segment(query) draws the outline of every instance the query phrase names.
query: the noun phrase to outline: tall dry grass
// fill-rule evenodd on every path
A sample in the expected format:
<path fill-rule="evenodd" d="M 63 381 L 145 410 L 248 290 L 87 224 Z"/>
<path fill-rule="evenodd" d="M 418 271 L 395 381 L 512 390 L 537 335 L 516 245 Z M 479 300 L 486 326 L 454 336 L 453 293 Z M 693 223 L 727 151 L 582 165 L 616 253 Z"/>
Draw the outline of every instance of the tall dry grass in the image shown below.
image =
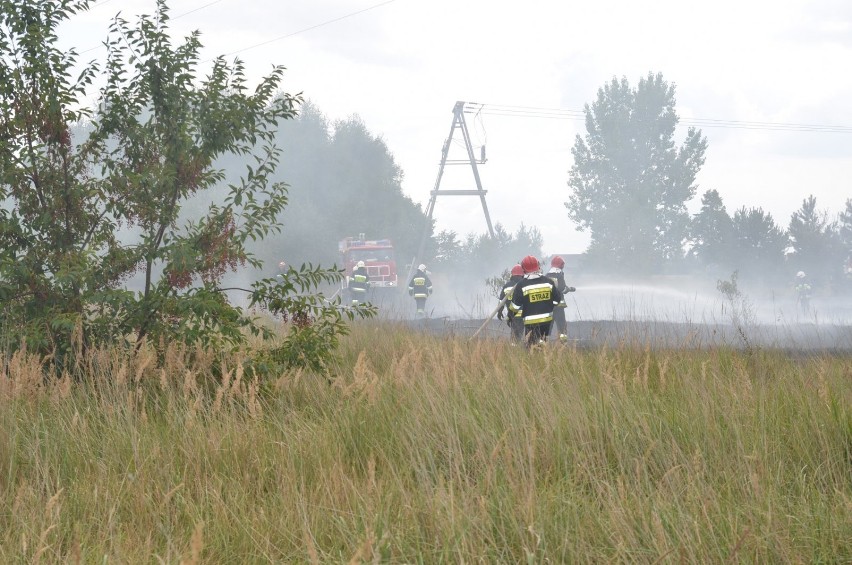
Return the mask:
<path fill-rule="evenodd" d="M 774 351 L 669 350 L 629 347 L 585 351 L 556 347 L 530 354 L 501 342 L 435 338 L 380 324 L 360 324 L 344 342 L 341 361 L 329 377 L 294 372 L 265 383 L 247 378 L 235 357 L 220 372 L 203 352 L 172 349 L 159 365 L 151 351 L 130 359 L 115 351 L 96 352 L 88 359 L 83 382 L 65 378 L 44 382 L 38 360 L 22 354 L 1 361 L 0 398 L 0 562 L 436 562 L 852 562 L 852 359 L 834 356 L 796 358 Z"/>

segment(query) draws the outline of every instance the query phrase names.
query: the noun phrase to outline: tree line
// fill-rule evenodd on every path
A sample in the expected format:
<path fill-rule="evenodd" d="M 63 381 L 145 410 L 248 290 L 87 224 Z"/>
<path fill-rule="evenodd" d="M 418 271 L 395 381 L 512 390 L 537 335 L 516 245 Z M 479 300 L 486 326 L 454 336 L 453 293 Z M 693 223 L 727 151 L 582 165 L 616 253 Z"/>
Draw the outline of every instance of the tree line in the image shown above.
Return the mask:
<path fill-rule="evenodd" d="M 484 275 L 497 274 L 525 254 L 541 255 L 541 235 L 533 225 L 511 233 L 498 223 L 495 237 L 446 231 L 436 234 L 421 208 L 402 192 L 403 173 L 383 140 L 356 117 L 331 122 L 313 105 L 279 90 L 284 68 L 276 67 L 253 88 L 248 85 L 242 61 L 216 58 L 204 77 L 199 72 L 200 34 L 195 32 L 176 45 L 170 37 L 167 1 L 157 0 L 155 15 L 140 17 L 136 25 L 116 16 L 108 34 L 106 62 L 86 64 L 72 76 L 77 54 L 59 48 L 57 31 L 63 22 L 90 6 L 90 0 L 0 1 L 0 324 L 7 351 L 23 348 L 45 355 L 57 370 L 68 370 L 91 348 L 115 343 L 134 349 L 149 343 L 161 351 L 170 343 L 198 344 L 221 351 L 245 347 L 247 335 L 261 335 L 267 345 L 246 358 L 256 368 L 298 364 L 321 368 L 344 326 L 344 319 L 372 315 L 369 308 L 342 311 L 326 301 L 317 287 L 339 283 L 337 240 L 359 233 L 395 241 L 398 261 L 414 255 L 424 230 L 428 237 L 426 259 L 448 272 L 466 268 Z M 852 200 L 838 218 L 829 218 L 809 196 L 784 229 L 760 208 L 742 209 L 729 216 L 717 191 L 704 193 L 701 212 L 691 218 L 686 209 L 708 144 L 701 132 L 690 127 L 685 141 L 677 146 L 674 86 L 650 73 L 636 88 L 614 78 L 586 108 L 586 137 L 577 136 L 569 178 L 568 216 L 592 234 L 586 268 L 624 272 L 668 272 L 700 267 L 784 276 L 786 271 L 803 269 L 831 284 L 852 245 Z M 294 323 L 282 344 L 251 312 L 260 306 Z M 255 273 L 244 285 L 227 285 L 227 273 Z M 244 293 L 249 310 L 229 302 L 227 292 Z M 275 278 L 268 266 L 283 260 L 293 267 Z M 85 102 L 97 82 L 96 104 Z"/>
<path fill-rule="evenodd" d="M 591 243 L 583 255 L 583 271 L 602 273 L 665 274 L 690 273 L 718 278 L 738 272 L 741 280 L 760 280 L 773 284 L 786 284 L 797 271 L 805 271 L 814 284 L 829 290 L 845 288 L 849 281 L 845 270 L 852 245 L 852 198 L 836 217 L 819 208 L 814 196 L 805 197 L 800 208 L 783 224 L 760 206 L 742 207 L 729 213 L 717 189 L 703 191 L 700 210 L 690 215 L 688 205 L 697 195 L 696 178 L 704 163 L 709 142 L 699 129 L 689 128 L 682 143 L 674 139 L 679 120 L 676 110 L 675 87 L 658 74 L 648 74 L 634 87 L 624 78 L 611 80 L 598 91 L 596 101 L 586 106 L 586 134 L 576 138 L 568 183 L 570 193 L 566 205 L 569 218 L 591 234 Z M 383 139 L 371 133 L 358 116 L 331 122 L 310 102 L 303 104 L 296 119 L 281 122 L 276 139 L 284 148 L 279 176 L 289 184 L 290 205 L 283 213 L 283 229 L 262 250 L 270 261 L 277 257 L 333 263 L 336 258 L 336 240 L 359 233 L 394 240 L 400 264 L 414 256 L 422 232 L 427 231 L 425 261 L 436 268 L 493 274 L 527 254 L 541 255 L 543 241 L 535 226 L 522 226 L 513 234 L 498 224 L 493 239 L 484 234 L 460 234 L 449 229 L 436 233 L 421 208 L 402 191 L 403 173 Z"/>
<path fill-rule="evenodd" d="M 708 143 L 701 131 L 691 126 L 680 144 L 674 138 L 679 119 L 676 112 L 675 86 L 664 80 L 661 74 L 649 74 L 632 87 L 625 78 L 613 79 L 598 90 L 596 101 L 585 106 L 585 136 L 577 135 L 572 151 L 574 161 L 569 173 L 569 197 L 565 204 L 569 218 L 592 237 L 585 255 L 584 268 L 594 272 L 653 274 L 700 272 L 719 276 L 738 272 L 744 279 L 761 280 L 771 284 L 787 281 L 798 271 L 803 271 L 818 285 L 833 291 L 850 286 L 849 260 L 852 253 L 852 198 L 835 218 L 818 207 L 814 195 L 807 196 L 786 225 L 780 224 L 760 206 L 743 207 L 729 214 L 717 190 L 707 190 L 702 194 L 700 211 L 691 216 L 686 205 L 697 193 L 696 177 L 704 163 Z"/>
<path fill-rule="evenodd" d="M 425 254 L 417 260 L 428 263 L 429 267 L 447 272 L 462 270 L 474 273 L 495 274 L 530 252 L 540 256 L 543 242 L 537 227 L 522 225 L 513 233 L 500 224 L 495 225 L 495 237 L 474 233 L 461 234 L 452 230 L 434 231 L 434 222 L 430 221 L 421 207 L 402 191 L 404 174 L 384 140 L 372 132 L 358 115 L 332 122 L 312 101 L 302 103 L 294 119 L 279 121 L 274 141 L 283 149 L 279 166 L 270 179 L 288 183 L 288 205 L 280 214 L 281 232 L 271 234 L 252 248 L 271 272 L 280 261 L 295 264 L 309 262 L 331 265 L 338 261 L 337 241 L 363 233 L 367 239 L 390 239 L 394 244 L 397 263 L 402 277 L 417 251 L 425 230 L 426 234 Z M 228 176 L 234 175 L 241 169 L 239 156 L 229 155 L 218 162 Z"/>

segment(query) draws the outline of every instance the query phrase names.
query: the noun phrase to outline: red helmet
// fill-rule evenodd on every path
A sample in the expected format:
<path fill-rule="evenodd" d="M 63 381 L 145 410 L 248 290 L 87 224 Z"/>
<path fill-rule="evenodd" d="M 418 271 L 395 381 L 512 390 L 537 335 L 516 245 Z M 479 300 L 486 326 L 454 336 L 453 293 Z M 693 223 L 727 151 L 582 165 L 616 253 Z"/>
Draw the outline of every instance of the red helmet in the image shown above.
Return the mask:
<path fill-rule="evenodd" d="M 551 266 L 553 267 L 560 268 L 560 269 L 564 267 L 565 263 L 564 259 L 561 256 L 557 255 L 551 259 Z"/>
<path fill-rule="evenodd" d="M 518 276 L 523 275 L 523 269 L 521 265 L 517 264 L 512 267 L 511 271 L 511 275 L 514 276 Z"/>
<path fill-rule="evenodd" d="M 524 273 L 532 273 L 538 271 L 540 267 L 538 259 L 534 256 L 528 255 L 522 259 L 521 264 L 522 269 Z"/>

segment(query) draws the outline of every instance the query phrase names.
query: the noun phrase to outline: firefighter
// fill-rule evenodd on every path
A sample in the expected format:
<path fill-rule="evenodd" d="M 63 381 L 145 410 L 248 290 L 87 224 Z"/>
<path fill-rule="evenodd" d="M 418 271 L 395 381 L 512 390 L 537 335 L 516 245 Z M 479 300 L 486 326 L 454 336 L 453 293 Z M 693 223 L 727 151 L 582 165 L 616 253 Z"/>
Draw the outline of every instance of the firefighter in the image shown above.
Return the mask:
<path fill-rule="evenodd" d="M 499 295 L 499 299 L 502 304 L 497 313 L 497 317 L 500 321 L 504 319 L 504 315 L 503 311 L 505 306 L 507 313 L 507 324 L 511 331 L 511 339 L 513 343 L 521 341 L 523 334 L 523 324 L 521 319 L 516 316 L 510 305 L 513 295 L 514 288 L 523 278 L 523 270 L 520 264 L 516 264 L 511 270 L 511 275 L 501 290 Z"/>
<path fill-rule="evenodd" d="M 408 294 L 415 299 L 416 305 L 416 318 L 424 318 L 426 314 L 425 307 L 426 300 L 432 293 L 432 283 L 428 276 L 425 264 L 420 264 L 409 283 L 408 288 Z"/>
<path fill-rule="evenodd" d="M 569 292 L 574 292 L 576 288 L 566 286 L 563 269 L 565 264 L 564 260 L 561 256 L 557 255 L 551 259 L 551 267 L 546 276 L 551 279 L 562 294 L 564 299 L 565 294 Z M 560 341 L 567 341 L 567 325 L 565 313 L 565 304 L 563 299 L 562 305 L 555 308 L 553 314 Z"/>
<path fill-rule="evenodd" d="M 543 344 L 546 340 L 551 330 L 554 307 L 564 307 L 563 295 L 552 280 L 541 273 L 538 259 L 533 256 L 527 256 L 520 262 L 524 273 L 523 279 L 518 283 L 513 291 L 512 299 L 510 306 L 514 311 L 516 316 L 523 320 L 525 336 L 525 342 L 527 346 Z"/>
<path fill-rule="evenodd" d="M 278 274 L 276 275 L 276 279 L 279 284 L 283 283 L 286 277 L 286 273 L 289 267 L 286 262 L 282 260 L 278 264 Z"/>
<path fill-rule="evenodd" d="M 808 314 L 810 310 L 810 300 L 812 287 L 807 277 L 806 273 L 802 271 L 798 271 L 796 275 L 796 282 L 794 286 L 797 297 L 797 304 L 804 314 Z"/>
<path fill-rule="evenodd" d="M 349 279 L 349 291 L 352 305 L 356 306 L 365 301 L 370 285 L 368 274 L 364 261 L 358 261 L 352 275 Z"/>

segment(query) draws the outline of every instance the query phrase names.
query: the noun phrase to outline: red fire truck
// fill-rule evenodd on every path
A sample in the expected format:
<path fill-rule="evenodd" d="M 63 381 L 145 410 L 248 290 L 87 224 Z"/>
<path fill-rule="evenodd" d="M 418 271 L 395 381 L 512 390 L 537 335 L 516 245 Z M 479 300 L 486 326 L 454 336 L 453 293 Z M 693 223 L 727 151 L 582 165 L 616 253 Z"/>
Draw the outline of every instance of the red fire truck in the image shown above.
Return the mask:
<path fill-rule="evenodd" d="M 398 282 L 397 271 L 392 242 L 388 239 L 366 240 L 363 233 L 356 237 L 347 237 L 339 242 L 339 250 L 342 266 L 345 272 L 344 289 L 348 284 L 349 278 L 359 261 L 364 261 L 368 273 L 371 289 L 398 289 Z"/>

